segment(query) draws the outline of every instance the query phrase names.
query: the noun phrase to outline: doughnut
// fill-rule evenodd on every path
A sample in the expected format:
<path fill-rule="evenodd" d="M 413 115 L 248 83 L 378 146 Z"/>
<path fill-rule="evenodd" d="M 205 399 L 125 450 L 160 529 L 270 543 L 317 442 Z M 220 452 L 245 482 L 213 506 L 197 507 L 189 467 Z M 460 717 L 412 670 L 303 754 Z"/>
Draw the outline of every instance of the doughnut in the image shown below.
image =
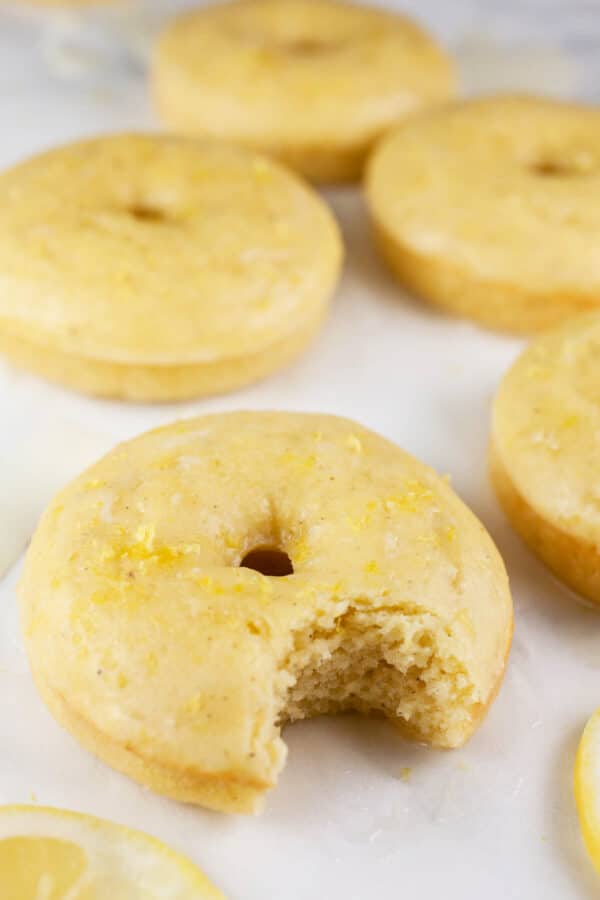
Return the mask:
<path fill-rule="evenodd" d="M 153 431 L 115 449 L 59 494 L 46 512 L 30 546 L 19 589 L 26 646 L 35 683 L 53 714 L 83 745 L 112 766 L 160 794 L 227 812 L 257 812 L 285 763 L 286 747 L 279 734 L 283 724 L 307 717 L 350 710 L 383 714 L 405 735 L 438 748 L 460 747 L 476 729 L 500 685 L 512 633 L 512 604 L 503 563 L 485 529 L 439 476 L 391 443 L 350 421 L 325 415 L 242 412 L 194 418 Z"/>
<path fill-rule="evenodd" d="M 447 55 L 411 20 L 393 13 L 331 0 L 241 0 L 190 11 L 174 18 L 165 28 L 156 45 L 152 69 L 153 92 L 160 117 L 175 132 L 229 140 L 273 154 L 315 182 L 341 182 L 359 179 L 369 147 L 386 129 L 422 107 L 447 99 L 454 91 L 454 69 Z"/>
<path fill-rule="evenodd" d="M 491 477 L 500 502 L 510 522 L 535 554 L 565 583 L 587 600 L 600 605 L 600 487 L 597 476 L 600 463 L 600 313 L 589 313 L 577 317 L 536 339 L 519 358 L 502 382 L 494 403 L 490 458 Z"/>
<path fill-rule="evenodd" d="M 384 138 L 369 161 L 366 182 L 370 214 L 381 251 L 401 283 L 413 293 L 445 311 L 473 320 L 492 329 L 527 334 L 557 325 L 571 315 L 600 308 L 600 110 L 529 96 L 499 96 L 459 103 L 415 118 Z"/>
<path fill-rule="evenodd" d="M 226 145 L 150 135 L 120 135 L 96 138 L 49 151 L 0 174 L 0 287 L 0 351 L 19 365 L 70 388 L 91 394 L 141 401 L 173 400 L 231 390 L 274 372 L 300 353 L 319 328 L 338 278 L 342 255 L 339 229 L 324 202 L 296 176 L 265 157 Z"/>

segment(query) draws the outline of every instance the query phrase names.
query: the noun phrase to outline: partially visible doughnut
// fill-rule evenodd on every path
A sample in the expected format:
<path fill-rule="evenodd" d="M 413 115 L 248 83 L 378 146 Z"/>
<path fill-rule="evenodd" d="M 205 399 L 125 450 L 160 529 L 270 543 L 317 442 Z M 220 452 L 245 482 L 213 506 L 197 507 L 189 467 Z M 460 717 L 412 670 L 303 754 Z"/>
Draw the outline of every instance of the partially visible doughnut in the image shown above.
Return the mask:
<path fill-rule="evenodd" d="M 494 403 L 490 461 L 492 480 L 501 503 L 510 521 L 528 545 L 560 579 L 588 600 L 600 605 L 600 395 L 600 312 L 573 319 L 535 340 L 521 356 L 503 380 Z"/>
<path fill-rule="evenodd" d="M 528 333 L 556 324 L 575 313 L 600 307 L 600 111 L 589 107 L 527 96 L 499 96 L 459 103 L 415 118 L 381 141 L 368 165 L 367 192 L 372 220 L 383 254 L 403 285 L 420 297 L 449 312 L 469 318 L 494 329 Z"/>
<path fill-rule="evenodd" d="M 174 18 L 160 38 L 154 59 L 153 82 L 158 109 L 167 126 L 178 132 L 230 140 L 275 155 L 311 179 L 322 182 L 355 180 L 360 176 L 366 155 L 374 142 L 389 127 L 420 108 L 447 99 L 454 91 L 454 71 L 450 60 L 418 26 L 401 15 L 333 0 L 245 0 L 200 8 Z"/>

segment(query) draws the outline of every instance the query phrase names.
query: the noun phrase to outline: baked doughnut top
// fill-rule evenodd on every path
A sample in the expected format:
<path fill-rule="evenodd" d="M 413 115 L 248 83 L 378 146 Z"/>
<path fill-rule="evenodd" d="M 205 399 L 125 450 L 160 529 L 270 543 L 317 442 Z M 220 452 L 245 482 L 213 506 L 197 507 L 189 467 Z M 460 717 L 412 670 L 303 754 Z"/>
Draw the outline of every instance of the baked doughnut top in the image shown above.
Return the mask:
<path fill-rule="evenodd" d="M 545 521 L 576 539 L 597 549 L 600 545 L 600 483 L 597 475 L 600 470 L 600 313 L 575 317 L 562 326 L 536 339 L 519 358 L 502 382 L 495 401 L 492 438 L 495 454 L 519 495 Z"/>
<path fill-rule="evenodd" d="M 424 114 L 402 125 L 381 142 L 370 161 L 367 182 L 370 209 L 386 245 L 388 258 L 402 279 L 426 299 L 495 327 L 526 331 L 554 324 L 570 314 L 600 305 L 600 112 L 592 108 L 532 97 L 499 96 L 459 103 Z"/>
<path fill-rule="evenodd" d="M 175 17 L 166 27 L 157 44 L 153 70 L 154 91 L 160 112 L 169 125 L 179 131 L 224 138 L 271 150 L 314 178 L 357 177 L 367 147 L 389 126 L 422 106 L 447 98 L 454 90 L 454 71 L 451 61 L 421 28 L 403 16 L 381 10 L 330 0 L 247 0 L 207 6 Z"/>
<path fill-rule="evenodd" d="M 119 135 L 97 138 L 58 148 L 14 167 L 0 176 L 0 231 L 0 333 L 46 348 L 83 358 L 133 366 L 201 364 L 232 360 L 270 349 L 322 319 L 339 273 L 342 245 L 334 218 L 320 198 L 291 173 L 265 158 L 232 147 L 151 135 Z"/>
<path fill-rule="evenodd" d="M 512 606 L 503 564 L 485 529 L 439 476 L 386 440 L 349 421 L 329 416 L 275 413 L 231 413 L 184 421 L 149 433 L 119 447 L 64 490 L 48 509 L 31 545 L 21 586 L 23 622 L 32 669 L 42 694 L 63 723 L 101 757 L 146 784 L 172 796 L 229 811 L 255 810 L 286 759 L 279 726 L 285 721 L 347 709 L 382 713 L 413 737 L 441 747 L 461 746 L 479 723 L 501 681 L 512 630 Z"/>

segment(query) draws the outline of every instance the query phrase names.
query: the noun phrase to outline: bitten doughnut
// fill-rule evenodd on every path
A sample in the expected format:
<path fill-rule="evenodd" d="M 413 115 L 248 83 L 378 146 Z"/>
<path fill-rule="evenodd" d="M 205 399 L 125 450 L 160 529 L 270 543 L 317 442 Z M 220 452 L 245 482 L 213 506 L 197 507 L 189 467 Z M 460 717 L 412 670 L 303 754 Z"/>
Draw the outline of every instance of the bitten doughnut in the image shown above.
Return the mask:
<path fill-rule="evenodd" d="M 532 97 L 501 96 L 460 103 L 410 121 L 381 141 L 368 165 L 367 192 L 372 220 L 383 254 L 401 282 L 418 296 L 451 313 L 470 318 L 490 328 L 525 333 L 552 326 L 573 314 L 600 306 L 600 112 L 591 108 Z"/>
<path fill-rule="evenodd" d="M 491 450 L 491 475 L 499 499 L 510 521 L 529 546 L 557 576 L 587 599 L 600 604 L 600 437 L 600 312 L 578 317 L 537 339 L 521 356 L 502 382 L 494 404 Z"/>
<path fill-rule="evenodd" d="M 23 627 L 32 671 L 39 689 L 56 718 L 88 748 L 111 765 L 162 794 L 228 812 L 258 811 L 266 791 L 275 785 L 287 753 L 279 731 L 284 722 L 350 709 L 384 714 L 407 735 L 437 747 L 460 747 L 477 727 L 500 684 L 511 639 L 512 607 L 504 566 L 487 532 L 439 476 L 386 440 L 349 421 L 322 415 L 242 412 L 187 420 L 149 433 L 117 448 L 63 491 L 49 507 L 31 544 L 20 589 Z"/>
<path fill-rule="evenodd" d="M 245 0 L 210 6 L 179 15 L 168 24 L 157 45 L 153 69 L 154 92 L 159 112 L 169 127 L 179 132 L 230 140 L 274 154 L 314 181 L 352 181 L 360 176 L 365 157 L 375 139 L 393 124 L 426 105 L 447 99 L 454 92 L 454 73 L 450 60 L 419 27 L 403 16 L 332 0 Z"/>
<path fill-rule="evenodd" d="M 0 175 L 0 350 L 19 365 L 75 389 L 93 394 L 139 400 L 170 400 L 231 390 L 275 371 L 302 351 L 321 325 L 338 278 L 342 254 L 339 230 L 330 212 L 317 195 L 283 167 L 259 155 L 223 145 L 148 135 L 118 135 L 88 140 L 50 151 Z"/>

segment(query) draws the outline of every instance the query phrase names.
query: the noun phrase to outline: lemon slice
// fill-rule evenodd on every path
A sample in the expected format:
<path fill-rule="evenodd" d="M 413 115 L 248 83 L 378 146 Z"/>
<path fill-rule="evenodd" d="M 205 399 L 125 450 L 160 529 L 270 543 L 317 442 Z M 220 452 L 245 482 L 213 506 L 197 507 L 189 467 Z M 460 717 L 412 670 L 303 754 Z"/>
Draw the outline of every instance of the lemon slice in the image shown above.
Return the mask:
<path fill-rule="evenodd" d="M 576 757 L 574 775 L 574 788 L 581 829 L 587 850 L 596 868 L 600 871 L 600 707 L 588 721 L 580 741 Z"/>
<path fill-rule="evenodd" d="M 0 806 L 0 895 L 3 900 L 224 900 L 223 896 L 191 862 L 150 836 L 92 817 L 49 808 L 22 806 Z"/>

